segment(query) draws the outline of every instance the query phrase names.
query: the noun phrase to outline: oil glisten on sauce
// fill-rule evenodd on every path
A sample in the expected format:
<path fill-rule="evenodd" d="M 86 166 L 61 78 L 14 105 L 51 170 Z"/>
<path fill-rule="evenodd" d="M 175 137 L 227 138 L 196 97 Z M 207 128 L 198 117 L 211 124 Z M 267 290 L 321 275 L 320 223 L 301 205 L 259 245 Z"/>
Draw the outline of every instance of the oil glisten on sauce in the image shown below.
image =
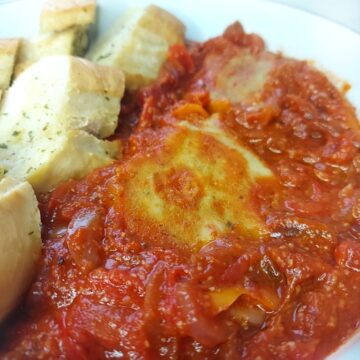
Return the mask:
<path fill-rule="evenodd" d="M 234 23 L 223 35 L 201 44 L 174 45 L 157 82 L 135 94 L 128 94 L 123 101 L 117 137 L 124 142 L 123 158 L 109 167 L 97 170 L 85 179 L 64 183 L 51 193 L 39 196 L 43 224 L 43 253 L 36 278 L 21 305 L 2 330 L 0 359 L 44 358 L 85 359 L 121 358 L 131 359 L 320 359 L 333 351 L 356 331 L 360 319 L 360 130 L 354 110 L 325 76 L 308 64 L 265 52 L 263 40 L 255 34 L 244 34 L 240 24 Z"/>

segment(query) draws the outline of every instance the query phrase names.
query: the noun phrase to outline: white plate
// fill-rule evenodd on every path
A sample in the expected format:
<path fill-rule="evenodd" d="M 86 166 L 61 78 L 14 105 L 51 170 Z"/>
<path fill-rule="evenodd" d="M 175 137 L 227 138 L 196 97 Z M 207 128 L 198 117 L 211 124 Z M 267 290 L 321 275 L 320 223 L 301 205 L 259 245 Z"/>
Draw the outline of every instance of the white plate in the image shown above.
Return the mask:
<path fill-rule="evenodd" d="M 333 74 L 351 84 L 352 88 L 348 94 L 350 101 L 356 106 L 358 115 L 360 114 L 360 35 L 323 18 L 283 5 L 266 1 L 256 0 L 244 0 L 240 1 L 228 0 L 215 1 L 193 0 L 172 1 L 166 0 L 97 0 L 99 10 L 98 33 L 103 32 L 123 10 L 130 6 L 155 3 L 169 10 L 182 19 L 187 26 L 187 37 L 196 40 L 202 40 L 221 34 L 225 27 L 235 20 L 240 20 L 247 32 L 255 32 L 263 36 L 267 43 L 269 49 L 273 51 L 281 51 L 288 56 L 315 61 L 316 66 Z M 0 37 L 9 36 L 30 36 L 38 33 L 38 17 L 42 0 L 18 0 L 11 2 L 7 2 L 0 6 Z M 333 359 L 354 360 L 360 359 L 360 336 L 356 336 L 336 353 L 329 358 Z"/>

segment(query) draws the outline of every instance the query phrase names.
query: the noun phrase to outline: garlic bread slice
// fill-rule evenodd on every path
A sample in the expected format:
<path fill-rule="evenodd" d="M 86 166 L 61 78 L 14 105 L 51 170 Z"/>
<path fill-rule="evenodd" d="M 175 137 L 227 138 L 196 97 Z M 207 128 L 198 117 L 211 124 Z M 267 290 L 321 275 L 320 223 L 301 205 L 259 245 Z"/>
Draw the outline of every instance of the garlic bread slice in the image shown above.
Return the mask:
<path fill-rule="evenodd" d="M 88 53 L 86 57 L 97 63 L 116 67 L 120 69 L 125 73 L 126 81 L 126 87 L 131 90 L 135 90 L 148 84 L 155 80 L 158 76 L 161 66 L 166 59 L 169 47 L 173 44 L 183 42 L 185 28 L 182 22 L 174 16 L 166 11 L 154 5 L 151 5 L 144 8 L 133 8 L 128 10 L 110 29 L 110 30 L 97 40 Z"/>
<path fill-rule="evenodd" d="M 83 28 L 77 27 L 73 27 L 61 32 L 42 35 L 32 39 L 22 39 L 19 49 L 18 57 L 15 68 L 15 77 L 16 77 L 29 66 L 44 57 L 52 55 L 74 55 L 79 56 L 83 54 L 87 47 L 88 41 L 86 30 Z"/>
<path fill-rule="evenodd" d="M 96 4 L 95 0 L 47 0 L 43 6 L 40 17 L 40 29 L 42 33 L 53 32 L 57 32 L 62 31 L 70 27 L 77 26 L 83 27 L 85 28 L 95 21 L 96 9 Z"/>
<path fill-rule="evenodd" d="M 120 143 L 101 140 L 94 136 L 110 136 L 116 128 L 120 106 L 120 100 L 124 90 L 124 76 L 119 70 L 93 64 L 86 60 L 68 56 L 54 56 L 42 59 L 22 73 L 5 94 L 0 111 L 0 167 L 2 174 L 6 173 L 17 178 L 26 179 L 32 184 L 36 192 L 48 191 L 66 179 L 83 177 L 96 168 L 107 165 L 120 155 Z"/>
<path fill-rule="evenodd" d="M 109 164 L 120 154 L 120 144 L 117 142 L 111 142 L 97 139 L 96 137 L 81 130 L 65 130 L 63 131 L 52 128 L 40 130 L 35 128 L 28 122 L 28 127 L 20 126 L 15 126 L 11 129 L 9 126 L 6 132 L 0 125 L 0 167 L 4 169 L 7 175 L 22 179 L 29 181 L 37 193 L 44 192 L 54 189 L 58 184 L 71 178 L 80 178 L 86 175 L 95 169 Z M 11 137 L 10 141 L 7 139 Z"/>
<path fill-rule="evenodd" d="M 0 181 L 0 284 L 0 321 L 4 319 L 9 312 L 17 305 L 19 299 L 29 285 L 35 272 L 37 261 L 40 255 L 41 248 L 40 225 L 40 215 L 36 198 L 34 192 L 29 183 L 16 180 L 9 178 L 5 178 Z"/>
<path fill-rule="evenodd" d="M 120 101 L 124 92 L 124 75 L 120 70 L 95 64 L 80 58 L 68 56 L 53 56 L 45 58 L 34 64 L 18 77 L 4 98 L 1 110 L 12 122 L 21 122 L 28 121 L 25 116 L 32 119 L 38 119 L 42 121 L 42 128 L 50 121 L 52 127 L 54 121 L 62 129 L 81 129 L 91 133 L 100 138 L 108 137 L 113 134 L 118 123 L 118 117 L 120 110 Z"/>

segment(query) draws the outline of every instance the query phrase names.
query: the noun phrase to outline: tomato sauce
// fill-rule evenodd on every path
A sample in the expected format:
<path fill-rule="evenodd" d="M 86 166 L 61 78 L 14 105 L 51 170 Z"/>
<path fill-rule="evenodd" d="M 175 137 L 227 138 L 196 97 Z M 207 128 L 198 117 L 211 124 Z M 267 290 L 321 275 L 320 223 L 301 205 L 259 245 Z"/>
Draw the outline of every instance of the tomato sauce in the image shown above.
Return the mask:
<path fill-rule="evenodd" d="M 321 359 L 333 351 L 359 328 L 360 320 L 360 128 L 353 108 L 325 76 L 306 63 L 266 53 L 263 40 L 255 34 L 246 34 L 237 22 L 222 35 L 203 44 L 174 45 L 157 83 L 135 94 L 127 94 L 123 101 L 119 127 L 115 136 L 125 142 L 123 159 L 106 168 L 97 170 L 84 179 L 68 181 L 50 193 L 39 196 L 43 225 L 43 253 L 36 278 L 20 306 L 2 330 L 0 359 L 54 359 Z M 141 232 L 133 233 L 127 226 L 122 190 L 127 161 L 159 141 L 159 132 L 176 125 L 179 118 L 198 122 L 212 113 L 219 113 L 223 125 L 237 134 L 243 143 L 263 160 L 276 176 L 276 183 L 263 179 L 251 193 L 253 206 L 270 231 L 263 239 L 234 236 L 232 223 L 227 223 L 229 233 L 195 250 L 190 247 L 158 241 L 150 226 L 140 222 Z M 251 89 L 238 101 L 219 94 L 214 78 L 234 54 L 244 54 L 249 58 L 258 60 L 262 70 L 272 67 L 259 91 Z M 158 184 L 160 189 L 183 187 L 186 172 Z M 182 206 L 182 200 L 168 190 L 165 195 Z M 242 62 L 241 86 L 246 80 L 247 63 Z"/>

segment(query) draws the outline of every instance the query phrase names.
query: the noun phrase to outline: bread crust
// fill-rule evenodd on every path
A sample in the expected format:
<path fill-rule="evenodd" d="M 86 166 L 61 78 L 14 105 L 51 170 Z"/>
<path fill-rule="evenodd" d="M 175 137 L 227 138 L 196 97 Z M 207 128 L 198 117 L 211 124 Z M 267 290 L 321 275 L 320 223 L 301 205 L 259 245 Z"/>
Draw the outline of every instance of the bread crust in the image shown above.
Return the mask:
<path fill-rule="evenodd" d="M 0 39 L 0 90 L 6 90 L 10 84 L 13 73 L 19 46 L 20 42 L 20 39 Z"/>

